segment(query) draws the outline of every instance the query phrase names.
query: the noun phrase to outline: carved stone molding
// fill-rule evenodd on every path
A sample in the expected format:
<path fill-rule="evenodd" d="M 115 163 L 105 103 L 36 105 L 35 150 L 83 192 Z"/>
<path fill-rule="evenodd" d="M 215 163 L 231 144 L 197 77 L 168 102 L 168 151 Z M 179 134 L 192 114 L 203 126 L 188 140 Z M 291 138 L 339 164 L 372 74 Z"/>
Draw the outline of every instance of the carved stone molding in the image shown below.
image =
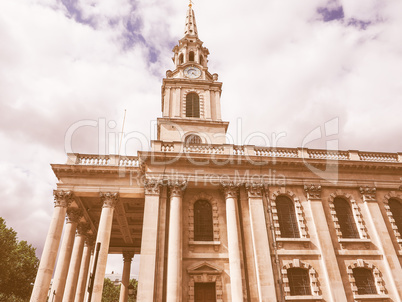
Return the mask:
<path fill-rule="evenodd" d="M 81 218 L 83 215 L 83 213 L 81 209 L 77 208 L 68 208 L 67 210 L 66 219 L 67 223 L 78 223 Z"/>
<path fill-rule="evenodd" d="M 103 204 L 103 208 L 114 208 L 119 199 L 119 193 L 105 192 L 101 192 L 100 195 L 101 200 Z"/>
<path fill-rule="evenodd" d="M 342 237 L 342 233 L 340 229 L 340 225 L 339 225 L 334 203 L 335 198 L 339 197 L 344 199 L 350 203 L 352 211 L 356 224 L 361 239 L 368 239 L 368 235 L 367 230 L 364 224 L 362 215 L 359 207 L 356 201 L 351 194 L 346 194 L 341 191 L 343 190 L 338 190 L 334 193 L 330 194 L 329 199 L 329 205 L 330 211 L 334 224 L 338 241 L 341 241 Z M 341 243 L 341 247 L 343 247 L 342 245 Z"/>
<path fill-rule="evenodd" d="M 371 187 L 365 186 L 367 187 L 360 187 L 360 192 L 362 195 L 362 197 L 365 202 L 368 201 L 376 201 L 376 189 L 375 187 Z"/>
<path fill-rule="evenodd" d="M 191 302 L 195 301 L 194 293 L 195 283 L 207 283 L 211 282 L 215 283 L 216 297 L 216 302 L 223 302 L 223 286 L 222 273 L 224 270 L 208 262 L 204 262 L 196 265 L 187 269 L 189 277 L 188 290 L 188 299 L 187 301 Z"/>
<path fill-rule="evenodd" d="M 144 184 L 145 194 L 148 195 L 160 195 L 160 190 L 162 183 L 161 181 L 154 179 L 146 179 Z"/>
<path fill-rule="evenodd" d="M 298 259 L 294 259 L 292 260 L 288 260 L 288 263 L 283 266 L 282 271 L 282 277 L 285 296 L 290 296 L 290 288 L 288 276 L 288 269 L 293 268 L 300 268 L 308 270 L 309 274 L 310 285 L 311 291 L 313 296 L 319 296 L 321 291 L 320 289 L 316 271 L 311 265 Z"/>
<path fill-rule="evenodd" d="M 389 220 L 393 230 L 395 236 L 397 240 L 401 250 L 402 250 L 402 230 L 399 230 L 397 225 L 396 224 L 394 216 L 389 205 L 389 200 L 392 199 L 397 200 L 397 201 L 402 203 L 402 194 L 400 194 L 395 191 L 390 192 L 384 196 L 384 200 L 383 201 L 387 216 Z"/>
<path fill-rule="evenodd" d="M 95 239 L 96 239 L 94 235 L 90 234 L 87 234 L 85 241 L 85 245 L 91 248 L 92 250 L 94 247 Z"/>
<path fill-rule="evenodd" d="M 301 238 L 308 238 L 308 234 L 306 222 L 304 218 L 303 208 L 300 200 L 293 191 L 287 190 L 285 188 L 281 188 L 281 189 L 272 193 L 270 198 L 268 198 L 268 202 L 270 202 L 272 213 L 272 218 L 274 223 L 275 235 L 277 239 L 282 238 L 280 228 L 279 222 L 279 218 L 277 214 L 277 206 L 276 204 L 278 196 L 284 196 L 289 198 L 294 203 L 295 207 L 295 212 L 297 219 L 298 224 Z"/>
<path fill-rule="evenodd" d="M 248 194 L 249 199 L 250 198 L 261 198 L 263 193 L 264 188 L 264 184 L 262 183 L 258 183 L 248 182 L 244 184 Z"/>
<path fill-rule="evenodd" d="M 85 222 L 84 222 L 77 224 L 77 236 L 87 236 L 88 231 L 90 230 L 90 226 L 89 223 Z"/>
<path fill-rule="evenodd" d="M 187 182 L 185 181 L 179 182 L 181 181 L 177 181 L 175 182 L 171 182 L 169 183 L 170 187 L 170 193 L 171 197 L 181 197 L 183 193 L 187 186 Z"/>
<path fill-rule="evenodd" d="M 124 252 L 123 253 L 123 261 L 126 262 L 132 262 L 132 260 L 134 256 L 134 252 L 128 251 Z"/>
<path fill-rule="evenodd" d="M 321 198 L 321 187 L 320 185 L 316 185 L 312 184 L 310 185 L 304 185 L 304 189 L 306 193 L 308 199 L 311 200 L 320 200 Z"/>
<path fill-rule="evenodd" d="M 377 288 L 377 293 L 384 295 L 386 294 L 386 290 L 384 286 L 384 282 L 382 276 L 382 275 L 378 268 L 372 264 L 365 261 L 361 259 L 358 259 L 358 260 L 354 262 L 347 266 L 347 272 L 351 286 L 352 290 L 354 296 L 358 295 L 358 289 L 356 285 L 355 280 L 353 273 L 353 269 L 356 268 L 364 268 L 368 269 L 372 271 L 375 282 L 376 290 Z"/>
<path fill-rule="evenodd" d="M 54 199 L 54 206 L 57 207 L 62 207 L 67 208 L 71 204 L 74 199 L 73 198 L 73 194 L 71 191 L 55 190 L 53 191 Z"/>
<path fill-rule="evenodd" d="M 238 193 L 240 184 L 236 183 L 232 181 L 228 181 L 230 182 L 221 182 L 221 187 L 223 192 L 225 196 L 225 200 L 229 198 L 237 198 Z"/>

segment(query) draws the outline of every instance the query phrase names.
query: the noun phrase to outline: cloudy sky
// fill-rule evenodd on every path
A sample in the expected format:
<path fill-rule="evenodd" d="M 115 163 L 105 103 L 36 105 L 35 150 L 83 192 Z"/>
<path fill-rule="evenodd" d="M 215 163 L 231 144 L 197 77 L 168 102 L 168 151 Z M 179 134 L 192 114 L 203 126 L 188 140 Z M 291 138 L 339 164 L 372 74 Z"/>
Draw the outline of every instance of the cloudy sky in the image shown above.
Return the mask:
<path fill-rule="evenodd" d="M 125 108 L 127 112 L 125 133 L 142 133 L 147 140 L 123 144 L 122 154 L 135 155 L 137 149 L 148 149 L 153 121 L 161 115 L 160 86 L 166 70 L 173 69 L 171 49 L 182 36 L 187 5 L 187 0 L 0 0 L 0 170 L 2 199 L 0 203 L 0 214 L 18 233 L 20 239 L 33 243 L 40 257 L 53 209 L 52 189 L 56 188 L 56 180 L 49 163 L 66 163 L 66 151 L 85 153 L 115 153 L 117 148 L 113 138 L 121 129 Z M 210 50 L 209 72 L 219 74 L 219 80 L 223 82 L 222 107 L 223 119 L 231 122 L 229 132 L 235 144 L 261 144 L 291 147 L 326 147 L 325 124 L 334 120 L 338 127 L 330 139 L 337 139 L 341 149 L 393 152 L 402 152 L 402 0 L 311 0 L 307 1 L 273 0 L 232 1 L 226 0 L 195 0 L 194 6 L 200 38 Z M 323 138 L 312 142 L 303 139 L 316 128 L 322 130 Z M 104 124 L 108 140 L 99 139 L 99 130 Z"/>

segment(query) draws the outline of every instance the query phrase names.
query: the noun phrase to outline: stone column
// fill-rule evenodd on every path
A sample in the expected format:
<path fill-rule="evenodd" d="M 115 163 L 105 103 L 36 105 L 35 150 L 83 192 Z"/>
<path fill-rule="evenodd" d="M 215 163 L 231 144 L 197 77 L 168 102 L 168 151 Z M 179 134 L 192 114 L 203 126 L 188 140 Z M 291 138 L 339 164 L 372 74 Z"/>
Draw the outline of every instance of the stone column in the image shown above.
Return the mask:
<path fill-rule="evenodd" d="M 72 192 L 56 191 L 53 192 L 55 202 L 53 214 L 41 258 L 30 302 L 42 302 L 46 301 L 56 259 L 62 233 L 67 208 L 72 202 Z"/>
<path fill-rule="evenodd" d="M 62 300 L 64 294 L 66 281 L 73 248 L 75 236 L 76 229 L 79 221 L 82 216 L 82 210 L 77 208 L 67 208 L 67 220 L 64 234 L 62 242 L 55 272 L 51 291 L 51 295 L 55 294 L 54 295 L 54 302 L 58 302 Z"/>
<path fill-rule="evenodd" d="M 402 297 L 402 269 L 396 252 L 383 217 L 378 203 L 376 197 L 376 188 L 364 187 L 366 188 L 360 188 L 366 211 L 374 233 L 373 241 L 380 251 L 383 256 L 384 265 L 386 269 L 386 271 L 382 273 L 387 275 L 390 284 L 388 290 L 392 287 L 395 296 L 398 297 Z M 398 300 L 401 301 L 401 298 Z"/>
<path fill-rule="evenodd" d="M 94 238 L 91 236 L 87 236 L 85 241 L 82 258 L 81 262 L 80 267 L 79 275 L 77 283 L 77 288 L 74 302 L 83 302 L 84 300 L 85 294 L 87 287 L 87 282 L 90 264 L 91 253 L 93 250 L 93 244 Z"/>
<path fill-rule="evenodd" d="M 128 288 L 130 280 L 130 272 L 131 264 L 134 254 L 133 252 L 124 252 L 123 255 L 124 263 L 123 270 L 122 281 L 120 289 L 120 293 L 119 302 L 127 302 L 128 300 Z"/>
<path fill-rule="evenodd" d="M 170 209 L 169 228 L 168 249 L 167 272 L 167 302 L 182 302 L 182 228 L 182 194 L 186 183 L 177 183 L 171 186 L 170 197 Z"/>
<path fill-rule="evenodd" d="M 327 283 L 327 287 L 330 293 L 330 301 L 334 301 L 339 302 L 348 301 L 344 288 L 340 271 L 337 259 L 328 226 L 324 209 L 321 198 L 321 186 L 310 185 L 310 186 L 305 185 L 304 187 L 310 208 L 313 221 L 317 235 L 317 239 L 323 265 L 325 282 Z"/>
<path fill-rule="evenodd" d="M 77 227 L 77 232 L 74 243 L 70 264 L 68 271 L 68 275 L 67 277 L 63 299 L 64 302 L 74 302 L 75 295 L 77 287 L 77 283 L 79 275 L 82 258 L 83 250 L 85 241 L 89 227 L 88 223 L 79 223 Z"/>
<path fill-rule="evenodd" d="M 271 300 L 276 301 L 276 293 L 274 276 L 271 258 L 270 247 L 268 239 L 267 226 L 265 218 L 265 211 L 263 203 L 263 191 L 264 189 L 262 184 L 248 183 L 245 185 L 248 195 L 252 240 L 255 259 L 257 278 L 258 295 L 259 295 L 258 301 L 267 301 Z"/>
<path fill-rule="evenodd" d="M 139 276 L 137 296 L 137 302 L 143 302 L 147 301 L 152 302 L 154 301 L 154 292 L 156 276 L 155 277 L 158 236 L 159 205 L 160 183 L 153 180 L 147 180 L 144 185 L 145 191 L 145 200 L 143 224 L 141 248 L 141 256 L 139 272 Z"/>
<path fill-rule="evenodd" d="M 231 183 L 222 183 L 226 204 L 226 211 L 227 229 L 228 243 L 229 261 L 231 294 L 232 302 L 243 302 L 243 290 L 241 268 L 241 262 L 237 219 L 236 206 L 237 197 L 238 189 L 238 185 Z"/>
<path fill-rule="evenodd" d="M 103 204 L 98 230 L 97 236 L 96 243 L 100 242 L 100 249 L 97 263 L 93 264 L 97 266 L 96 273 L 94 277 L 94 283 L 91 302 L 100 302 L 102 298 L 102 293 L 107 262 L 113 218 L 114 210 L 115 206 L 119 199 L 118 193 L 100 193 L 100 197 Z"/>

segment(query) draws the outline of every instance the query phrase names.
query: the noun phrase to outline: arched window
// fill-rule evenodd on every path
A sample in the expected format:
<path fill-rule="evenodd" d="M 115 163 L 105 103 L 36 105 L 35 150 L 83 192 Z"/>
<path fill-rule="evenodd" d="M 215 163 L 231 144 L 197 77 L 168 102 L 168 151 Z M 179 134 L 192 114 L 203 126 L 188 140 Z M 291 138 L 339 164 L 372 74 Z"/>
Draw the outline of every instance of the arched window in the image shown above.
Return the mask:
<path fill-rule="evenodd" d="M 189 56 L 189 61 L 193 62 L 195 57 L 194 52 L 192 51 L 190 51 Z"/>
<path fill-rule="evenodd" d="M 203 65 L 203 57 L 201 54 L 199 57 L 199 61 L 200 65 L 204 66 Z"/>
<path fill-rule="evenodd" d="M 185 139 L 185 146 L 192 145 L 198 145 L 202 143 L 202 141 L 200 137 L 201 136 L 199 136 L 195 134 L 192 134 L 188 135 Z"/>
<path fill-rule="evenodd" d="M 278 218 L 279 222 L 279 226 L 282 238 L 298 238 L 300 237 L 298 225 L 295 212 L 295 208 L 293 203 L 288 197 L 282 196 L 278 196 L 276 199 L 276 205 Z"/>
<path fill-rule="evenodd" d="M 289 282 L 290 291 L 290 295 L 294 296 L 305 295 L 311 295 L 311 290 L 309 274 L 307 269 L 299 268 L 290 268 L 288 269 L 287 270 L 287 275 Z"/>
<path fill-rule="evenodd" d="M 398 233 L 402 233 L 402 204 L 396 199 L 389 199 L 388 203 L 390 208 L 390 210 L 392 213 L 393 218 L 398 229 Z"/>
<path fill-rule="evenodd" d="M 213 241 L 213 227 L 212 206 L 208 201 L 204 200 L 197 200 L 194 205 L 194 241 Z"/>
<path fill-rule="evenodd" d="M 183 64 L 184 62 L 184 58 L 183 54 L 180 54 L 179 59 L 179 64 Z"/>
<path fill-rule="evenodd" d="M 343 238 L 360 238 L 350 204 L 344 199 L 339 197 L 334 199 L 334 205 L 340 228 L 341 233 Z"/>
<path fill-rule="evenodd" d="M 358 292 L 356 292 L 360 295 L 371 294 L 377 294 L 377 290 L 375 284 L 373 274 L 371 270 L 366 268 L 362 268 L 358 267 L 353 269 L 353 275 Z"/>
<path fill-rule="evenodd" d="M 197 93 L 188 93 L 186 97 L 186 117 L 193 117 L 200 118 L 199 97 Z"/>

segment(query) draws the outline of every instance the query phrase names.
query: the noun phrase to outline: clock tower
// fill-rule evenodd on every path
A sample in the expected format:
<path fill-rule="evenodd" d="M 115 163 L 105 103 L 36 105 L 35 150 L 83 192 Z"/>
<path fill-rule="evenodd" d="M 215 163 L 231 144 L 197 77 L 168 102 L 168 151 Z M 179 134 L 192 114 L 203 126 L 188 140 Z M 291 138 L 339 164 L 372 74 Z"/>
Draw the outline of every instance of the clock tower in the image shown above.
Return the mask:
<path fill-rule="evenodd" d="M 162 118 L 158 118 L 158 141 L 165 142 L 181 142 L 185 145 L 194 144 L 226 144 L 226 132 L 229 123 L 221 121 L 221 109 L 220 100 L 222 89 L 222 83 L 218 81 L 218 73 L 211 74 L 208 69 L 208 58 L 209 52 L 207 48 L 203 46 L 203 42 L 198 38 L 198 34 L 194 12 L 191 3 L 187 11 L 184 34 L 183 38 L 179 40 L 179 44 L 174 47 L 173 52 L 174 53 L 173 60 L 175 67 L 174 71 L 168 70 L 162 84 Z"/>

